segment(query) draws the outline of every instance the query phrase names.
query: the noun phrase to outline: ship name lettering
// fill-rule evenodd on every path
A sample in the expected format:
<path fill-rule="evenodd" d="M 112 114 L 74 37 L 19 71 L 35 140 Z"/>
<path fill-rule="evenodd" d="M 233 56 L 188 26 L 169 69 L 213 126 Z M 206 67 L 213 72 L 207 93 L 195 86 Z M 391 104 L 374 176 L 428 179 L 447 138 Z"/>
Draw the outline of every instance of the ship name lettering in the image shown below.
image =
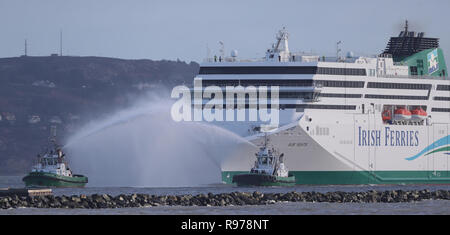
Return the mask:
<path fill-rule="evenodd" d="M 360 126 L 358 129 L 358 146 L 381 146 L 382 143 L 384 143 L 384 146 L 419 146 L 419 131 L 395 130 L 393 130 L 389 127 L 385 127 L 383 135 L 382 134 L 382 130 L 378 130 L 364 129 Z M 384 137 L 384 141 L 380 140 L 382 136 Z"/>

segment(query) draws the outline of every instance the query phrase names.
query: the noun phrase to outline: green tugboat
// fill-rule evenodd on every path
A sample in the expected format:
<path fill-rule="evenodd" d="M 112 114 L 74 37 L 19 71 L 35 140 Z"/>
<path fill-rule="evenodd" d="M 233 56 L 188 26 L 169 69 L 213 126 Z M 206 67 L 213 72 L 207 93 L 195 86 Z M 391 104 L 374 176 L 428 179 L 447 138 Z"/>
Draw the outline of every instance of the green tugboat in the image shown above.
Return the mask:
<path fill-rule="evenodd" d="M 263 147 L 261 147 L 259 152 L 255 154 L 257 158 L 255 162 L 255 166 L 250 170 L 250 173 L 234 175 L 232 181 L 232 182 L 237 184 L 237 186 L 295 186 L 295 176 L 290 176 L 287 168 L 284 163 L 284 153 L 279 154 L 274 148 L 269 149 L 267 145 L 267 136 L 265 136 L 265 142 Z"/>
<path fill-rule="evenodd" d="M 87 182 L 88 184 L 88 177 L 81 175 L 74 175 L 70 169 L 63 152 L 60 146 L 56 142 L 56 128 L 52 126 L 52 134 L 49 140 L 49 146 L 43 154 L 38 154 L 37 158 L 37 162 L 32 168 L 31 172 L 22 179 L 27 187 L 84 187 Z"/>

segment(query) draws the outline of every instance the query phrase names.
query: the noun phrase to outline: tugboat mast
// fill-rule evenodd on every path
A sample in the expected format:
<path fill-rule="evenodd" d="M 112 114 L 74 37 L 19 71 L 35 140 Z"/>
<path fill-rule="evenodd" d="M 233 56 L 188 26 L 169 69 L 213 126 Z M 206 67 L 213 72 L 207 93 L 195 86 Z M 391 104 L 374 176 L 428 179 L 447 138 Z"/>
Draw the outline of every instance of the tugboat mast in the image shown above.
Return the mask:
<path fill-rule="evenodd" d="M 405 20 L 405 32 L 408 32 L 408 20 Z"/>
<path fill-rule="evenodd" d="M 264 148 L 267 148 L 267 141 L 268 143 L 267 133 L 265 133 L 264 140 Z"/>

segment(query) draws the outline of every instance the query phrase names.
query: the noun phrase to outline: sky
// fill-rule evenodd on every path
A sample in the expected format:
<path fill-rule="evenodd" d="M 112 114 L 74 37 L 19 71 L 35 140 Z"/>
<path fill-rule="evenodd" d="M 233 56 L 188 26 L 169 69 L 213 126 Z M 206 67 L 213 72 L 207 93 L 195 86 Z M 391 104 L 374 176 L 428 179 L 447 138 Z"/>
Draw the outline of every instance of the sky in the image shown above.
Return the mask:
<path fill-rule="evenodd" d="M 207 56 L 207 48 L 211 49 L 211 55 L 219 54 L 219 41 L 224 42 L 225 52 L 228 56 L 231 50 L 237 50 L 239 58 L 254 58 L 264 56 L 264 52 L 274 43 L 276 32 L 284 26 L 290 34 L 289 47 L 292 52 L 312 52 L 319 55 L 333 56 L 336 52 L 336 41 L 342 41 L 341 49 L 344 53 L 351 51 L 358 55 L 370 55 L 379 54 L 386 46 L 390 36 L 398 36 L 407 18 L 412 31 L 424 31 L 426 36 L 440 38 L 440 45 L 446 55 L 450 54 L 450 31 L 448 27 L 450 23 L 450 1 L 446 0 L 316 0 L 312 1 L 266 0 L 94 0 L 0 0 L 0 57 L 15 57 L 24 54 L 24 40 L 28 45 L 28 56 L 46 56 L 52 53 L 59 53 L 59 37 L 61 29 L 63 34 L 63 54 L 75 56 L 100 56 L 129 59 L 176 60 L 201 62 Z"/>

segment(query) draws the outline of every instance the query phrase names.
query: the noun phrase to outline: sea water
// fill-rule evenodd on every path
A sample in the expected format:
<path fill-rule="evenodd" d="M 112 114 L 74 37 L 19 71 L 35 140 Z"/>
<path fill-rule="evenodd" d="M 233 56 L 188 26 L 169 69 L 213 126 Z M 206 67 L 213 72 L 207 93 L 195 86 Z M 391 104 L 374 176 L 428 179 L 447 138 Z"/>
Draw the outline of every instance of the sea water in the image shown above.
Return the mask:
<path fill-rule="evenodd" d="M 424 201 L 401 203 L 361 203 L 295 202 L 279 203 L 268 205 L 257 205 L 214 207 L 190 206 L 166 206 L 135 208 L 97 209 L 61 209 L 27 208 L 10 209 L 4 210 L 0 209 L 0 214 L 166 214 L 170 215 L 175 214 L 225 214 L 229 215 L 250 214 L 268 215 L 285 214 L 442 214 L 446 215 L 450 214 L 450 201 L 446 200 L 424 200 Z M 180 195 L 187 194 L 196 195 L 201 193 L 206 194 L 210 192 L 214 194 L 236 192 L 249 192 L 258 191 L 264 193 L 285 193 L 293 191 L 303 192 L 312 191 L 323 193 L 337 191 L 355 192 L 373 190 L 379 191 L 392 190 L 420 190 L 427 189 L 431 191 L 440 190 L 450 190 L 450 185 L 332 185 L 319 186 L 305 185 L 300 185 L 293 187 L 238 187 L 230 185 L 218 184 L 213 185 L 206 185 L 191 187 L 99 187 L 73 188 L 54 188 L 53 192 L 55 196 L 67 195 L 94 194 L 108 194 L 113 195 L 138 193 L 154 195 Z M 23 187 L 21 180 L 22 176 L 0 176 L 0 187 Z"/>

